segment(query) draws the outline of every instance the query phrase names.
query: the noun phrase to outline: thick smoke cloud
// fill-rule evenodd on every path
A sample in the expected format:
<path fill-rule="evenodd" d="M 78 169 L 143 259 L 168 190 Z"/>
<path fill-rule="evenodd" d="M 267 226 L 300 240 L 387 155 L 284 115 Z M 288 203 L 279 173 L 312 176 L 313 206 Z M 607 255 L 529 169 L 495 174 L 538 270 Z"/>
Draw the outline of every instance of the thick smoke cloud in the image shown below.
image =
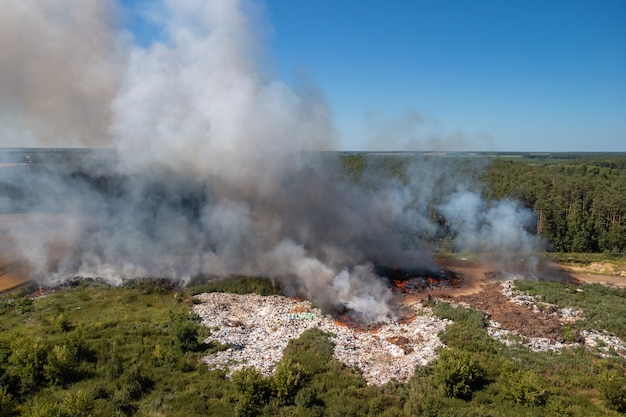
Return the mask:
<path fill-rule="evenodd" d="M 124 34 L 115 30 L 116 7 L 114 3 L 100 0 L 83 0 L 75 2 L 59 0 L 5 0 L 3 4 L 0 23 L 0 138 L 4 146 L 103 146 L 111 141 L 107 132 L 110 121 L 110 103 L 118 90 L 124 64 Z"/>
<path fill-rule="evenodd" d="M 42 280 L 57 281 L 73 276 L 103 277 L 115 283 L 130 277 L 163 276 L 184 280 L 197 275 L 225 276 L 233 274 L 260 275 L 279 281 L 286 292 L 310 297 L 329 309 L 351 308 L 368 320 L 381 320 L 394 315 L 389 306 L 391 293 L 375 271 L 375 264 L 408 268 L 432 266 L 429 244 L 442 233 L 442 222 L 457 234 L 459 246 L 494 251 L 503 248 L 514 250 L 534 244 L 521 219 L 528 213 L 508 203 L 487 207 L 467 175 L 458 171 L 459 160 L 439 158 L 418 158 L 408 166 L 406 178 L 390 178 L 375 164 L 364 171 L 358 181 L 347 180 L 335 154 L 320 152 L 336 148 L 331 112 L 315 90 L 296 91 L 265 73 L 257 58 L 264 56 L 257 31 L 259 7 L 251 2 L 228 0 L 165 0 L 159 7 L 164 39 L 146 48 L 130 43 L 124 54 L 116 51 L 118 35 L 107 20 L 111 9 L 86 0 L 80 7 L 99 29 L 107 47 L 103 56 L 93 56 L 94 47 L 82 55 L 58 58 L 60 67 L 73 69 L 84 82 L 57 85 L 49 96 L 68 104 L 55 110 L 59 118 L 36 106 L 28 107 L 23 102 L 43 99 L 18 86 L 2 102 L 19 112 L 25 133 L 45 144 L 63 137 L 87 144 L 105 130 L 111 136 L 112 152 L 106 157 L 87 154 L 75 166 L 33 165 L 33 169 L 6 169 L 2 177 L 3 184 L 28 184 L 28 192 L 15 190 L 23 210 L 33 213 L 62 213 L 76 250 L 61 255 L 58 263 L 45 240 L 34 242 L 15 232 L 13 242 Z M 54 30 L 60 40 L 89 22 L 72 14 L 62 19 L 50 12 L 49 2 L 35 1 L 25 11 L 19 2 L 11 3 L 13 9 L 43 26 L 37 37 Z M 88 129 L 74 121 L 74 110 L 87 113 Z M 94 97 L 82 94 L 80 86 L 107 93 Z M 439 207 L 447 222 L 433 218 L 433 207 Z M 113 97 L 107 87 L 116 86 L 123 62 L 123 75 Z M 25 80 L 14 74 L 2 73 L 3 79 Z M 94 78 L 91 64 L 101 69 Z M 55 84 L 44 76 L 42 85 Z M 95 42 L 90 32 L 84 42 Z M 33 60 L 33 56 L 24 56 L 22 62 Z"/>

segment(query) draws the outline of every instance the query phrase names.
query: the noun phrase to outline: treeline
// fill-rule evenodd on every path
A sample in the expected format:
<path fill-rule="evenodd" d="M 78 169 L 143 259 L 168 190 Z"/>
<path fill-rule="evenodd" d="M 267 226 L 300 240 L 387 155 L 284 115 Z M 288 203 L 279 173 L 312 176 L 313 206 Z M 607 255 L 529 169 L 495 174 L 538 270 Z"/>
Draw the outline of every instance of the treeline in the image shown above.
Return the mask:
<path fill-rule="evenodd" d="M 484 193 L 489 198 L 511 198 L 520 200 L 537 214 L 537 230 L 549 243 L 549 250 L 561 252 L 587 252 L 622 253 L 626 252 L 626 157 L 606 157 L 601 159 L 587 158 L 559 162 L 523 160 L 494 160 L 484 176 L 486 187 Z"/>
<path fill-rule="evenodd" d="M 452 176 L 466 180 L 465 186 L 474 190 L 480 190 L 487 200 L 506 199 L 518 200 L 535 213 L 536 220 L 536 232 L 545 238 L 547 250 L 557 252 L 591 252 L 611 254 L 622 254 L 626 252 L 626 156 L 621 154 L 584 157 L 583 154 L 573 154 L 571 159 L 557 159 L 532 155 L 511 158 L 465 157 L 437 156 L 433 157 L 347 154 L 342 156 L 342 161 L 345 177 L 356 182 L 371 181 L 372 177 L 394 178 L 406 184 L 420 179 L 408 178 L 415 170 L 410 168 L 413 163 L 435 165 Z M 445 219 L 437 213 L 437 207 L 441 202 L 435 194 L 430 202 L 431 221 L 442 226 L 435 245 L 447 242 Z M 560 158 L 565 158 L 567 154 L 559 154 Z"/>

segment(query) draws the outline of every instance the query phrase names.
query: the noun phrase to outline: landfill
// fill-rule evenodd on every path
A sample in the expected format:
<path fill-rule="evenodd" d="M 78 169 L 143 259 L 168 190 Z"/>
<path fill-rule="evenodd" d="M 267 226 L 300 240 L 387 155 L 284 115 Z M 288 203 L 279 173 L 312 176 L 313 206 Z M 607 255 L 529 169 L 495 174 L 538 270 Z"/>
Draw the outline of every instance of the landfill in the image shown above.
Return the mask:
<path fill-rule="evenodd" d="M 271 375 L 282 356 L 283 350 L 291 339 L 298 338 L 303 331 L 316 327 L 327 333 L 335 345 L 334 352 L 335 357 L 349 367 L 360 371 L 369 385 L 382 385 L 392 380 L 407 382 L 417 367 L 426 365 L 437 358 L 437 349 L 443 345 L 438 336 L 451 321 L 438 319 L 430 309 L 418 302 L 407 305 L 409 319 L 380 323 L 367 329 L 348 325 L 312 306 L 309 301 L 281 296 L 262 296 L 255 294 L 242 295 L 221 293 L 198 294 L 192 311 L 201 318 L 201 323 L 210 329 L 211 333 L 206 342 L 215 341 L 230 347 L 226 350 L 204 357 L 203 361 L 211 368 L 222 368 L 229 374 L 246 367 L 253 367 L 265 375 Z"/>

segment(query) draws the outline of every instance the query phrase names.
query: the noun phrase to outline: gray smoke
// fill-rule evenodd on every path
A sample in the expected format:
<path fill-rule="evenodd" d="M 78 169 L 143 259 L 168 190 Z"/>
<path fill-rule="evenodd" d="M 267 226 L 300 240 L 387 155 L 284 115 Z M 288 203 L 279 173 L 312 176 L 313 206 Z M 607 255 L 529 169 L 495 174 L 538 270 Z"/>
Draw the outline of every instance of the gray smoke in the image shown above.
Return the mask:
<path fill-rule="evenodd" d="M 62 0 L 5 0 L 3 4 L 0 23 L 0 137 L 4 146 L 101 146 L 111 142 L 107 131 L 110 121 L 110 104 L 117 92 L 121 80 L 125 56 L 124 48 L 125 38 L 123 32 L 115 30 L 116 8 L 112 1 L 84 0 L 77 2 Z"/>
<path fill-rule="evenodd" d="M 112 28 L 107 3 L 86 1 L 80 4 L 99 30 L 104 52 L 90 44 L 78 57 L 61 55 L 51 60 L 78 73 L 78 78 L 56 85 L 51 77 L 35 78 L 42 86 L 55 85 L 48 96 L 65 104 L 49 115 L 46 104 L 27 106 L 23 102 L 43 100 L 22 85 L 2 100 L 18 114 L 23 133 L 45 145 L 63 139 L 84 143 L 99 139 L 114 144 L 108 156 L 86 154 L 76 163 L 80 168 L 50 166 L 2 170 L 2 184 L 28 184 L 27 191 L 9 187 L 20 198 L 22 210 L 32 213 L 60 213 L 67 222 L 67 237 L 76 250 L 62 254 L 58 263 L 45 236 L 39 241 L 12 232 L 13 246 L 21 249 L 40 279 L 59 282 L 70 276 L 103 277 L 114 283 L 131 277 L 164 276 L 184 281 L 198 275 L 225 276 L 235 274 L 263 276 L 278 280 L 288 294 L 307 296 L 330 309 L 352 308 L 368 320 L 382 320 L 394 315 L 388 304 L 392 294 L 375 272 L 375 264 L 408 268 L 433 266 L 430 243 L 441 237 L 443 223 L 457 234 L 459 246 L 489 251 L 514 250 L 534 244 L 521 219 L 529 213 L 507 202 L 488 207 L 461 166 L 477 169 L 465 161 L 442 158 L 417 158 L 408 163 L 405 179 L 389 176 L 386 163 L 371 163 L 357 180 L 347 179 L 336 154 L 321 152 L 335 148 L 336 138 L 331 113 L 316 89 L 297 91 L 266 73 L 258 58 L 265 56 L 257 33 L 259 8 L 253 2 L 229 0 L 163 0 L 155 20 L 163 23 L 163 40 L 146 48 L 130 43 L 122 54 L 117 49 L 121 35 Z M 25 40 L 28 46 L 52 30 L 61 41 L 88 23 L 72 15 L 63 19 L 52 13 L 48 1 L 29 2 L 28 8 L 15 0 L 10 7 L 41 26 Z M 20 76 L 4 72 L 1 79 L 25 82 Z M 19 130 L 17 125 L 3 123 L 3 134 Z M 82 94 L 89 88 L 104 92 L 100 95 Z M 447 223 L 432 214 L 438 206 Z M 23 51 L 22 63 L 36 59 Z M 73 118 L 89 120 L 87 129 Z M 120 78 L 121 82 L 112 96 L 110 90 Z M 2 31 L 2 44 L 12 43 Z M 92 63 L 101 71 L 93 76 Z M 90 32 L 84 42 L 94 42 Z"/>

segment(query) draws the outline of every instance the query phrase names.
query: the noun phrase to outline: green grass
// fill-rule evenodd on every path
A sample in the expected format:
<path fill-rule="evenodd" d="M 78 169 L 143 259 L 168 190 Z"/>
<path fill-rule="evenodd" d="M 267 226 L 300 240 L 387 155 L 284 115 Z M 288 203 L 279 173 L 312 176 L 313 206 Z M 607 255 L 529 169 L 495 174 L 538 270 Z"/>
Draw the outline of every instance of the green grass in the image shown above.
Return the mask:
<path fill-rule="evenodd" d="M 226 279 L 217 279 L 205 281 L 199 280 L 190 283 L 189 292 L 195 295 L 202 293 L 221 292 L 240 294 L 245 294 L 254 293 L 265 296 L 272 295 L 281 295 L 281 290 L 273 284 L 271 280 L 262 278 L 252 277 L 237 276 Z"/>
<path fill-rule="evenodd" d="M 568 264 L 584 266 L 588 266 L 592 263 L 610 263 L 621 269 L 626 269 L 626 255 L 622 253 L 607 254 L 603 253 L 572 253 L 556 252 L 549 255 L 556 261 L 564 264 Z"/>

